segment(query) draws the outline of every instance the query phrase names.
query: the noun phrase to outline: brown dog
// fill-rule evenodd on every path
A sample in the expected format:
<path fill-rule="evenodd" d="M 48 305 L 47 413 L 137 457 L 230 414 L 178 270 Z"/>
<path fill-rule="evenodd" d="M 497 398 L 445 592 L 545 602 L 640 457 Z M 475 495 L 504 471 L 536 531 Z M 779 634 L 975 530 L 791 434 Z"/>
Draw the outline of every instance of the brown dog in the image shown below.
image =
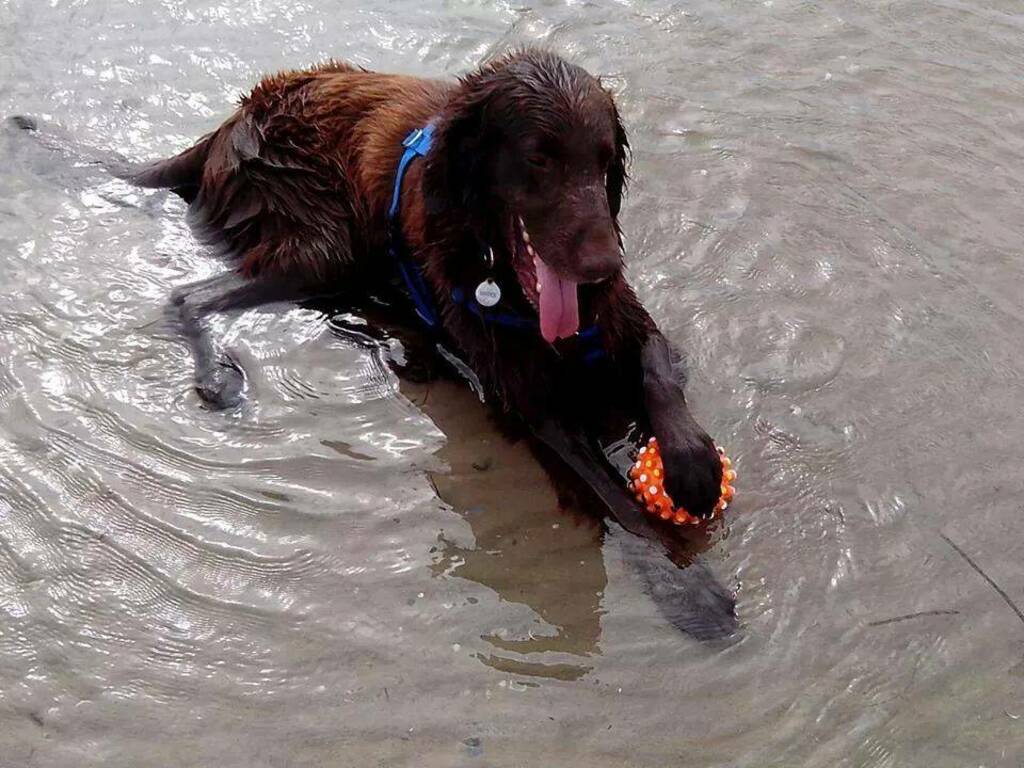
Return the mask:
<path fill-rule="evenodd" d="M 299 300 L 357 286 L 384 289 L 404 267 L 420 282 L 430 321 L 472 368 L 491 397 L 538 432 L 588 430 L 613 409 L 631 405 L 633 418 L 661 442 L 670 494 L 696 515 L 709 515 L 718 498 L 722 471 L 711 440 L 691 416 L 666 342 L 623 278 L 618 217 L 626 175 L 627 140 L 612 98 L 594 77 L 549 52 L 516 51 L 455 83 L 379 74 L 336 63 L 265 78 L 223 125 L 178 156 L 128 173 L 139 186 L 172 188 L 190 203 L 191 220 L 202 239 L 222 247 L 236 268 L 227 274 L 174 292 L 174 305 L 195 355 L 197 390 L 213 406 L 229 406 L 239 399 L 245 382 L 240 368 L 212 344 L 202 322 L 206 315 L 282 300 Z M 394 193 L 405 139 L 413 130 L 430 125 L 432 146 L 410 162 Z M 483 283 L 502 292 L 494 308 L 470 298 Z M 399 201 L 390 227 L 388 212 L 393 198 Z"/>

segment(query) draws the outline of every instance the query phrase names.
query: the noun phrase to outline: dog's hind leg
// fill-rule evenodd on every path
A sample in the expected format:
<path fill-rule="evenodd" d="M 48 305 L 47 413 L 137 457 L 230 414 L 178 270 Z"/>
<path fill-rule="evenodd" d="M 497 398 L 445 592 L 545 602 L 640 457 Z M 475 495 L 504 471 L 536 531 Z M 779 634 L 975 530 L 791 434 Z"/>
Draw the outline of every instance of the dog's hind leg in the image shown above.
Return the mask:
<path fill-rule="evenodd" d="M 195 388 L 201 399 L 214 409 L 228 409 L 241 403 L 245 385 L 245 376 L 241 367 L 230 353 L 218 349 L 211 337 L 206 321 L 210 315 L 248 309 L 267 304 L 300 300 L 309 297 L 309 292 L 298 285 L 279 278 L 248 278 L 236 272 L 228 272 L 209 279 L 179 287 L 172 292 L 170 307 L 172 320 L 191 349 L 195 367 Z"/>

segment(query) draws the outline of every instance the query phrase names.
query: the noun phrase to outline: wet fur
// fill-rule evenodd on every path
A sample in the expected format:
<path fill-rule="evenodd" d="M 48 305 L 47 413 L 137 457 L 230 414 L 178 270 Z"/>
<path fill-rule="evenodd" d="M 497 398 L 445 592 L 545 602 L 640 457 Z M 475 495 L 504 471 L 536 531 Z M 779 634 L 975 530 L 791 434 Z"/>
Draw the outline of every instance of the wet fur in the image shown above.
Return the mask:
<path fill-rule="evenodd" d="M 618 242 L 613 243 L 616 270 L 603 283 L 579 285 L 582 322 L 598 320 L 608 361 L 597 370 L 584 367 L 573 354 L 573 339 L 552 347 L 537 334 L 486 325 L 450 299 L 453 286 L 471 290 L 486 274 L 481 245 L 496 247 L 498 281 L 507 288 L 505 302 L 527 315 L 533 310 L 514 287 L 518 282 L 505 247 L 513 213 L 497 192 L 513 183 L 492 166 L 511 136 L 553 131 L 572 117 L 570 144 L 580 144 L 606 118 L 611 121 L 615 143 L 600 200 L 562 209 L 558 217 L 534 215 L 535 227 L 570 258 L 587 250 L 582 243 L 559 240 L 578 229 L 571 221 L 607 217 L 618 239 L 618 214 L 626 181 L 627 139 L 611 96 L 589 74 L 551 53 L 530 50 L 512 53 L 455 82 L 375 73 L 337 62 L 265 78 L 219 128 L 176 157 L 146 166 L 128 175 L 139 186 L 171 187 L 190 203 L 189 217 L 200 238 L 220 248 L 235 267 L 235 274 L 195 292 L 178 291 L 174 297 L 197 355 L 200 392 L 216 405 L 230 405 L 241 391 L 240 371 L 203 336 L 202 317 L 212 312 L 333 292 L 359 285 L 386 286 L 395 268 L 386 255 L 387 210 L 404 137 L 414 128 L 436 120 L 436 141 L 428 157 L 411 165 L 402 188 L 401 236 L 432 287 L 447 336 L 500 406 L 536 426 L 554 418 L 572 432 L 591 429 L 611 407 L 631 406 L 643 429 L 658 436 L 665 454 L 670 494 L 693 511 L 707 513 L 717 500 L 721 474 L 711 441 L 690 415 L 668 345 L 624 278 Z M 572 198 L 575 189 L 554 190 L 559 198 Z"/>

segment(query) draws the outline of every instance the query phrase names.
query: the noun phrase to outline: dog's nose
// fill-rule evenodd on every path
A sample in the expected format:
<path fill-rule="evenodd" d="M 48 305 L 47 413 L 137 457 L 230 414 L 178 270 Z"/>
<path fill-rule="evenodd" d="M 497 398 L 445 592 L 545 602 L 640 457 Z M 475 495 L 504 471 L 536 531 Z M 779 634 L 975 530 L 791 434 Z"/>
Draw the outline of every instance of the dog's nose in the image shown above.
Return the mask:
<path fill-rule="evenodd" d="M 587 226 L 582 228 L 575 239 L 576 268 L 574 271 L 581 282 L 598 282 L 610 278 L 621 269 L 621 253 L 617 234 L 611 224 L 601 226 Z"/>

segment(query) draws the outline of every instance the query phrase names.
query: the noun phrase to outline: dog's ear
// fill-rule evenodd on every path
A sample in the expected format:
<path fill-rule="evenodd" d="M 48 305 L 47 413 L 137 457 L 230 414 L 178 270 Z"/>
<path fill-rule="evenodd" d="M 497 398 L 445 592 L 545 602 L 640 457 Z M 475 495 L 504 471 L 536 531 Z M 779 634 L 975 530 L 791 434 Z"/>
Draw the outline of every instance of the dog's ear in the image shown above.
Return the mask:
<path fill-rule="evenodd" d="M 423 181 L 424 198 L 428 212 L 432 214 L 455 210 L 470 214 L 486 205 L 485 195 L 492 180 L 496 138 L 492 123 L 493 117 L 490 113 L 498 84 L 492 80 L 468 79 L 463 81 L 461 89 L 446 106 L 436 125 L 433 145 L 426 159 Z"/>
<path fill-rule="evenodd" d="M 617 219 L 621 207 L 622 199 L 628 179 L 627 168 L 629 149 L 629 142 L 619 113 L 613 101 L 612 106 L 615 125 L 615 153 L 607 171 L 606 180 L 606 192 L 610 211 L 613 218 Z"/>

